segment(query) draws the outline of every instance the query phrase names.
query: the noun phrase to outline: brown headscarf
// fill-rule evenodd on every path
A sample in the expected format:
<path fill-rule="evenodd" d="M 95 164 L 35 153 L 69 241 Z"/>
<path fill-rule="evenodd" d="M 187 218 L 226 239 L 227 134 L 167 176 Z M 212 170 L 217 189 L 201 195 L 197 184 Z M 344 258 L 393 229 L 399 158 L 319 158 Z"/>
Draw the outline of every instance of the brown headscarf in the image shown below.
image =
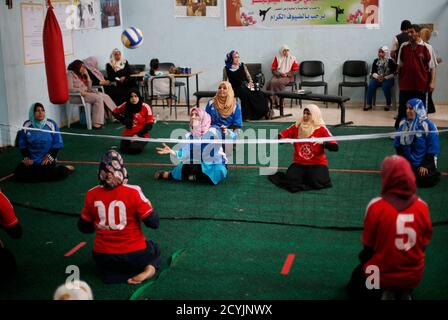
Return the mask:
<path fill-rule="evenodd" d="M 311 113 L 311 119 L 307 122 L 303 122 L 303 115 L 297 120 L 296 125 L 299 129 L 298 138 L 301 139 L 310 137 L 313 132 L 320 127 L 325 126 L 325 123 L 322 117 L 321 111 L 320 111 L 319 107 L 313 104 L 308 104 L 310 105 L 305 106 L 304 111 L 307 110 Z"/>
<path fill-rule="evenodd" d="M 215 107 L 220 115 L 225 118 L 229 117 L 235 111 L 236 105 L 236 100 L 235 98 L 233 89 L 229 81 L 222 81 L 219 85 L 218 87 L 222 85 L 223 84 L 226 86 L 227 90 L 227 96 L 225 97 L 220 97 L 218 91 L 216 94 L 213 99 L 213 102 Z"/>

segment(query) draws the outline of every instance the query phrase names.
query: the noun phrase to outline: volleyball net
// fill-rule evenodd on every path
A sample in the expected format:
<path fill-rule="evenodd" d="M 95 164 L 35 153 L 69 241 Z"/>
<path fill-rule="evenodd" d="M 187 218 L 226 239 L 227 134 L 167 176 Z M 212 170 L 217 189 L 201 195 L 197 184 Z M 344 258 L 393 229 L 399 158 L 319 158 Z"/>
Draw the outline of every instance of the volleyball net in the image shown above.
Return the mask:
<path fill-rule="evenodd" d="M 61 131 L 65 146 L 58 156 L 59 163 L 75 165 L 77 171 L 66 180 L 59 182 L 27 185 L 15 183 L 12 177 L 3 181 L 2 186 L 15 204 L 64 214 L 79 215 L 84 199 L 85 192 L 97 183 L 98 162 L 102 154 L 110 148 L 118 149 L 121 139 L 141 140 L 149 143 L 141 155 L 123 155 L 129 174 L 129 184 L 140 185 L 162 219 L 185 220 L 209 220 L 291 225 L 346 230 L 361 229 L 363 221 L 365 209 L 370 200 L 381 193 L 381 164 L 386 156 L 396 154 L 391 137 L 398 135 L 389 127 L 328 127 L 334 137 L 317 139 L 292 139 L 278 140 L 276 135 L 290 125 L 283 123 L 248 123 L 236 141 L 220 140 L 197 140 L 185 141 L 184 137 L 189 123 L 181 122 L 159 122 L 154 126 L 150 139 L 126 138 L 120 136 L 123 127 L 116 125 L 109 125 L 97 135 L 78 127 Z M 224 144 L 228 160 L 228 177 L 217 186 L 186 182 L 155 180 L 154 173 L 159 169 L 171 170 L 176 165 L 169 156 L 156 154 L 155 148 L 165 143 L 174 148 L 185 143 L 211 143 L 217 145 Z M 339 152 L 326 152 L 333 187 L 327 189 L 290 193 L 273 185 L 266 176 L 279 170 L 284 172 L 293 161 L 293 142 L 320 143 L 333 140 L 339 144 Z M 443 128 L 438 134 L 442 150 L 438 158 L 438 169 L 442 174 L 440 183 L 435 188 L 418 190 L 418 195 L 429 204 L 433 222 L 444 224 L 448 219 L 445 196 L 448 190 L 448 157 L 444 151 L 448 134 Z M 5 160 L 2 166 L 2 177 L 7 177 L 22 158 L 18 150 L 8 150 L 3 156 Z M 13 130 L 13 127 L 2 125 L 1 131 Z M 423 134 L 418 131 L 411 134 Z M 54 200 L 55 190 L 58 196 Z"/>

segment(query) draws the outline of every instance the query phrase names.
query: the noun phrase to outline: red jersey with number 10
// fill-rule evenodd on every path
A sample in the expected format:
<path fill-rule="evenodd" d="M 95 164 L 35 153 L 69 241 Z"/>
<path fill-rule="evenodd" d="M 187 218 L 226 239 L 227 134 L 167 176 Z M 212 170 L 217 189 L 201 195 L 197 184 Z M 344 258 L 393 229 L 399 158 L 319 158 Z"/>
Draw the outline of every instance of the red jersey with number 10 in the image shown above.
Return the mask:
<path fill-rule="evenodd" d="M 152 205 L 142 192 L 140 186 L 128 185 L 121 185 L 113 189 L 107 189 L 102 186 L 98 186 L 93 188 L 87 192 L 84 207 L 81 214 L 81 219 L 94 223 L 96 231 L 96 237 L 94 243 L 93 252 L 109 254 L 124 254 L 146 249 L 146 242 L 145 237 L 141 229 L 141 221 L 149 216 L 153 211 Z"/>
<path fill-rule="evenodd" d="M 411 289 L 416 288 L 422 277 L 424 266 L 424 249 L 429 244 L 432 234 L 432 227 L 427 204 L 420 199 L 416 201 L 409 207 L 401 212 L 399 212 L 383 198 L 375 198 L 368 205 L 364 223 L 364 230 L 362 236 L 363 245 L 373 248 L 374 253 L 372 258 L 363 266 L 365 270 L 369 265 L 378 266 L 380 273 L 380 285 L 381 289 L 393 290 L 402 289 Z"/>
<path fill-rule="evenodd" d="M 294 163 L 297 163 L 301 165 L 323 165 L 327 166 L 328 162 L 326 158 L 324 149 L 323 145 L 315 142 L 298 142 L 294 144 Z M 298 129 L 295 124 L 280 133 L 281 138 L 298 139 Z M 332 136 L 328 129 L 324 125 L 313 131 L 313 133 L 307 138 L 315 138 L 332 137 Z M 330 141 L 326 143 L 331 143 L 336 144 L 336 141 Z"/>

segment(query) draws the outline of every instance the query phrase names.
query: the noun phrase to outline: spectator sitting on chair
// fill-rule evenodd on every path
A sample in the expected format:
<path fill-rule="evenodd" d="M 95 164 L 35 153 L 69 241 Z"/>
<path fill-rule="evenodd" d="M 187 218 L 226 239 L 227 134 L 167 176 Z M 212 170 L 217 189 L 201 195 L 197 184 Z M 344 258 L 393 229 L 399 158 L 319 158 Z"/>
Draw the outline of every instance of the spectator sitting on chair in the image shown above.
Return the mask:
<path fill-rule="evenodd" d="M 110 96 L 116 105 L 120 105 L 125 101 L 127 94 L 128 89 L 121 87 L 116 86 L 116 81 L 112 81 L 105 79 L 104 75 L 99 69 L 98 65 L 98 61 L 96 57 L 91 56 L 83 60 L 85 66 L 89 74 L 89 76 L 92 81 L 92 86 L 103 86 L 106 94 Z"/>
<path fill-rule="evenodd" d="M 33 182 L 56 181 L 62 180 L 66 178 L 74 171 L 74 167 L 69 165 L 57 165 L 57 154 L 63 146 L 63 141 L 56 122 L 51 119 L 47 119 L 44 107 L 41 103 L 34 103 L 31 107 L 29 113 L 29 119 L 23 125 L 24 129 L 20 130 L 18 134 L 18 147 L 23 157 L 22 162 L 16 167 L 14 176 L 17 181 L 24 182 Z M 25 128 L 46 130 L 52 132 L 47 132 L 27 129 Z"/>
<path fill-rule="evenodd" d="M 235 96 L 240 99 L 242 112 L 243 121 L 250 120 L 258 120 L 262 118 L 267 118 L 268 120 L 271 116 L 267 98 L 260 90 L 255 91 L 254 84 L 246 65 L 240 62 L 240 57 L 238 51 L 233 50 L 226 55 L 225 66 L 223 72 L 223 81 L 228 81 L 231 83 Z"/>
<path fill-rule="evenodd" d="M 149 132 L 152 128 L 154 123 L 154 119 L 151 107 L 148 104 L 144 103 L 138 89 L 130 89 L 127 100 L 112 113 L 125 127 L 123 134 L 124 137 L 149 138 Z M 147 142 L 145 141 L 140 141 L 122 140 L 120 144 L 120 150 L 122 153 L 133 154 L 138 154 L 142 152 Z"/>
<path fill-rule="evenodd" d="M 149 228 L 155 229 L 159 228 L 159 219 L 150 202 L 145 196 L 139 186 L 127 184 L 128 180 L 127 170 L 124 166 L 122 156 L 114 150 L 110 150 L 102 156 L 99 166 L 98 177 L 100 184 L 87 192 L 83 208 L 78 223 L 78 229 L 84 233 L 91 233 L 96 232 L 93 251 L 93 257 L 102 274 L 104 283 L 118 283 L 139 284 L 154 276 L 161 263 L 159 246 L 151 241 L 147 241 L 141 229 L 141 221 Z"/>
<path fill-rule="evenodd" d="M 280 49 L 278 55 L 274 59 L 271 67 L 273 76 L 271 80 L 267 83 L 267 90 L 271 90 L 275 93 L 283 91 L 288 84 L 293 81 L 293 77 L 299 70 L 299 65 L 296 57 L 290 54 L 290 50 L 287 45 L 283 45 Z M 279 100 L 275 94 L 273 97 L 273 102 L 278 108 Z"/>
<path fill-rule="evenodd" d="M 94 129 L 101 129 L 104 123 L 105 111 L 104 107 L 106 107 L 109 113 L 113 112 L 116 107 L 116 105 L 112 99 L 105 93 L 100 92 L 96 89 L 92 89 L 92 81 L 84 64 L 81 60 L 74 60 L 68 67 L 67 79 L 68 81 L 68 88 L 70 92 L 79 92 L 84 98 L 85 102 L 92 104 L 92 121 Z M 107 118 L 111 118 L 110 114 Z"/>
<path fill-rule="evenodd" d="M 171 107 L 174 94 L 175 90 L 175 79 L 173 75 L 165 74 L 157 69 L 159 69 L 159 60 L 156 58 L 150 60 L 150 70 L 145 74 L 144 79 L 147 84 L 148 92 L 149 96 L 156 99 L 159 97 L 166 98 L 169 109 Z M 163 77 L 158 79 L 157 77 Z"/>
<path fill-rule="evenodd" d="M 126 89 L 137 87 L 136 83 L 131 77 L 131 69 L 127 60 L 123 58 L 120 50 L 116 48 L 112 52 L 110 56 L 110 61 L 106 65 L 107 77 L 109 81 L 116 81 L 118 87 L 123 87 Z"/>
<path fill-rule="evenodd" d="M 435 186 L 440 181 L 440 172 L 437 171 L 436 159 L 440 151 L 438 132 L 437 128 L 433 122 L 428 119 L 426 109 L 422 101 L 418 99 L 413 99 L 408 102 L 406 111 L 407 117 L 400 122 L 398 132 L 407 132 L 422 131 L 422 133 L 405 134 L 400 136 L 395 137 L 394 144 L 398 154 L 404 156 L 410 163 L 416 177 L 417 185 L 422 188 Z"/>
<path fill-rule="evenodd" d="M 378 54 L 378 58 L 373 61 L 371 75 L 372 79 L 370 81 L 368 89 L 367 98 L 367 107 L 363 109 L 366 111 L 372 109 L 372 101 L 378 87 L 381 87 L 384 93 L 386 100 L 386 106 L 384 109 L 385 111 L 389 111 L 391 106 L 392 101 L 391 90 L 394 84 L 394 74 L 396 70 L 396 65 L 394 61 L 389 57 L 389 50 L 387 46 L 384 46 L 379 49 Z"/>
<path fill-rule="evenodd" d="M 346 288 L 350 299 L 370 299 L 375 300 L 393 298 L 401 300 L 411 300 L 411 291 L 417 287 L 423 275 L 424 268 L 425 250 L 432 237 L 432 226 L 429 211 L 427 204 L 416 195 L 416 184 L 414 175 L 408 161 L 400 156 L 389 156 L 383 161 L 381 173 L 382 181 L 381 197 L 375 198 L 367 205 L 362 236 L 363 249 L 359 255 L 360 264 L 353 272 L 349 283 Z M 372 275 L 372 271 L 377 273 L 379 277 L 377 284 L 381 289 L 368 289 L 366 285 L 367 277 Z"/>
<path fill-rule="evenodd" d="M 221 182 L 227 176 L 227 166 L 226 168 L 227 159 L 223 151 L 222 146 L 217 144 L 213 145 L 198 143 L 192 144 L 187 141 L 194 140 L 209 140 L 221 138 L 221 133 L 219 129 L 211 126 L 211 120 L 210 115 L 203 110 L 195 107 L 190 111 L 190 130 L 185 137 L 186 143 L 182 144 L 182 148 L 177 153 L 165 144 L 163 148 L 155 148 L 159 154 L 170 154 L 181 161 L 177 167 L 171 171 L 158 171 L 154 174 L 156 179 L 170 179 L 180 181 L 182 180 L 203 182 L 215 185 Z M 228 139 L 236 139 L 236 134 L 226 128 L 222 130 Z"/>
<path fill-rule="evenodd" d="M 0 228 L 4 229 L 8 235 L 12 238 L 17 239 L 21 238 L 22 234 L 22 229 L 13 207 L 7 197 L 3 193 L 0 188 Z M 11 251 L 5 248 L 1 240 L 0 241 L 0 282 L 5 279 L 9 278 L 17 271 L 17 267 L 16 262 L 14 256 Z"/>
<path fill-rule="evenodd" d="M 320 189 L 333 187 L 331 181 L 328 168 L 328 163 L 325 154 L 325 149 L 332 151 L 338 151 L 338 145 L 335 140 L 321 143 L 317 142 L 298 142 L 294 143 L 294 162 L 289 167 L 286 172 L 279 172 L 268 177 L 273 184 L 292 193 L 314 189 Z M 303 116 L 298 119 L 297 122 L 279 134 L 279 139 L 298 139 L 331 137 L 332 135 L 326 127 L 322 117 L 320 109 L 315 105 L 312 104 L 305 107 L 303 112 Z"/>

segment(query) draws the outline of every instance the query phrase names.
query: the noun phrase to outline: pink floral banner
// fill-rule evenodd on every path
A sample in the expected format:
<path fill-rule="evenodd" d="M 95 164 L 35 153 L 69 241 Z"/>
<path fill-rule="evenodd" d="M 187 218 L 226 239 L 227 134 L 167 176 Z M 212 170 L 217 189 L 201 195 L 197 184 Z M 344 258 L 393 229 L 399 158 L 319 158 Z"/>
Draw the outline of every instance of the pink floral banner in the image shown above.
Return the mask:
<path fill-rule="evenodd" d="M 369 26 L 378 26 L 380 22 L 380 0 L 271 0 L 225 0 L 226 22 L 226 26 L 230 28 L 252 27 L 253 28 L 270 28 L 290 26 L 311 25 L 348 25 L 353 24 Z"/>

